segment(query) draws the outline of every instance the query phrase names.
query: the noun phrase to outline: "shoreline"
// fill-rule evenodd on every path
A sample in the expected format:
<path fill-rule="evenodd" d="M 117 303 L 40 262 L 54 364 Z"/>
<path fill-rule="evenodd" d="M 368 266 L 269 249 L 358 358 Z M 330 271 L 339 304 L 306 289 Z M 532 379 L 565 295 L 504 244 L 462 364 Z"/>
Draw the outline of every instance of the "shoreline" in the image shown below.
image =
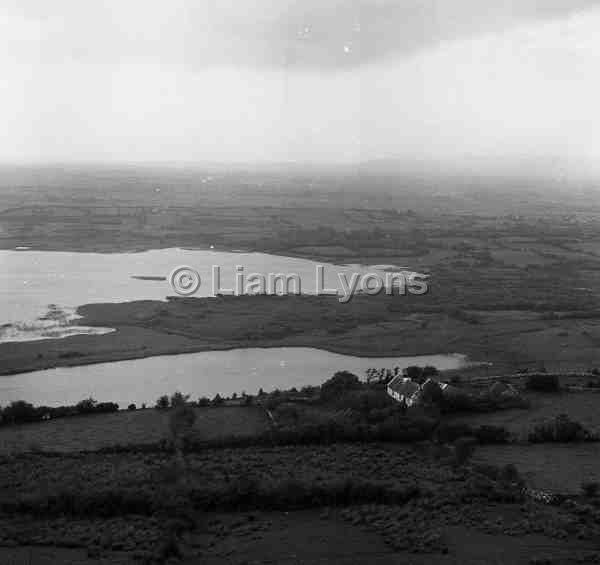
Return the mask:
<path fill-rule="evenodd" d="M 6 245 L 6 241 L 0 241 L 0 251 L 13 251 L 21 253 L 34 252 L 63 253 L 86 253 L 103 255 L 120 254 L 139 254 L 154 251 L 177 249 L 193 251 L 203 251 L 238 254 L 262 254 L 331 264 L 337 266 L 342 266 L 346 264 L 358 264 L 371 267 L 381 264 L 393 264 L 392 257 L 375 257 L 371 258 L 360 254 L 344 255 L 321 255 L 313 253 L 301 253 L 294 251 L 294 248 L 284 249 L 273 249 L 260 247 L 244 249 L 238 246 L 220 247 L 206 245 L 183 245 L 172 242 L 162 245 L 123 246 L 112 244 L 105 249 L 91 248 L 71 244 L 67 246 L 63 245 L 35 246 L 26 246 L 20 250 L 18 245 Z"/>
<path fill-rule="evenodd" d="M 465 357 L 465 366 L 458 370 L 463 370 L 477 366 L 484 366 L 486 362 L 470 360 L 469 356 L 458 353 L 431 352 L 407 353 L 390 352 L 374 353 L 369 351 L 353 352 L 343 347 L 278 343 L 266 343 L 262 345 L 254 345 L 243 347 L 235 345 L 215 346 L 201 346 L 170 351 L 150 352 L 137 355 L 133 353 L 129 353 L 122 355 L 116 352 L 92 359 L 77 359 L 71 360 L 65 359 L 58 363 L 47 366 L 41 366 L 37 368 L 18 368 L 13 370 L 0 368 L 0 378 L 4 376 L 11 376 L 61 368 L 73 368 L 82 366 L 140 360 L 155 357 L 175 357 L 181 355 L 191 355 L 201 353 L 256 349 L 280 349 L 284 348 L 297 349 L 313 349 L 344 356 L 367 359 L 412 358 L 440 356 Z M 56 340 L 35 340 L 38 341 L 60 341 L 69 339 L 69 337 Z M 35 343 L 35 341 L 23 342 L 18 343 L 30 344 Z M 116 328 L 115 333 L 120 331 Z"/>

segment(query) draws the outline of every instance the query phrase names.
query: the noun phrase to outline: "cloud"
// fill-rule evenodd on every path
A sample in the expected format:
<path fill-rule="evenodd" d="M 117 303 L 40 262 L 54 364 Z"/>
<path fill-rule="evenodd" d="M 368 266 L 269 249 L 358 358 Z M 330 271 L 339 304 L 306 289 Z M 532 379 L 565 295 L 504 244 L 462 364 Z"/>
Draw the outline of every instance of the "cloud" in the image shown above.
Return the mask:
<path fill-rule="evenodd" d="M 13 58 L 28 61 L 60 62 L 71 60 L 100 63 L 122 63 L 128 61 L 141 61 L 186 66 L 195 69 L 217 66 L 329 70 L 352 68 L 393 56 L 410 54 L 444 41 L 461 39 L 510 28 L 528 22 L 560 16 L 594 5 L 596 0 L 504 0 L 500 2 L 485 2 L 481 0 L 301 0 L 171 0 L 167 2 L 144 0 L 130 0 L 119 2 L 82 2 L 78 0 L 4 0 L 5 21 L 3 42 Z"/>
<path fill-rule="evenodd" d="M 268 0 L 220 1 L 204 12 L 189 2 L 189 17 L 182 28 L 180 6 L 169 3 L 143 8 L 131 2 L 119 9 L 100 3 L 82 3 L 65 17 L 55 13 L 55 3 L 44 4 L 45 13 L 14 10 L 12 23 L 0 31 L 0 40 L 12 44 L 14 51 L 0 51 L 4 79 L 0 84 L 0 122 L 4 125 L 0 158 L 35 160 L 188 161 L 355 161 L 391 157 L 411 161 L 477 169 L 542 168 L 559 161 L 572 171 L 595 167 L 600 161 L 600 118 L 596 110 L 600 92 L 598 73 L 600 8 L 526 22 L 513 18 L 501 29 L 472 35 L 462 20 L 452 32 L 462 38 L 439 37 L 425 49 L 420 40 L 395 51 L 382 50 L 374 59 L 353 65 L 296 61 L 294 68 L 275 62 L 272 47 L 289 35 L 284 26 L 301 20 L 304 12 L 324 14 L 305 1 L 301 9 L 284 0 L 270 2 L 271 11 L 260 9 Z M 98 23 L 69 27 L 68 41 L 60 43 L 56 37 L 65 35 L 64 18 L 72 20 L 77 12 L 80 24 L 88 18 Z M 563 4 L 548 2 L 542 15 L 550 17 Z M 324 34 L 314 45 L 328 44 L 332 38 Z M 242 43 L 225 43 L 224 37 L 234 37 Z M 240 45 L 252 45 L 244 56 Z M 207 17 L 199 22 L 198 9 Z M 231 9 L 240 3 L 245 11 Z"/>

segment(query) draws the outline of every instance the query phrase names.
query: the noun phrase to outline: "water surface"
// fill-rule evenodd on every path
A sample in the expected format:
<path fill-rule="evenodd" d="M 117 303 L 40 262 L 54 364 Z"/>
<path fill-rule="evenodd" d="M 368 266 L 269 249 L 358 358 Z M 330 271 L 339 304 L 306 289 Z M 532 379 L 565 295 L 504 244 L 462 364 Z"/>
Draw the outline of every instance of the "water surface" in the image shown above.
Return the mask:
<path fill-rule="evenodd" d="M 179 391 L 191 395 L 194 400 L 202 396 L 212 397 L 217 393 L 228 395 L 238 393 L 256 394 L 261 387 L 266 391 L 311 385 L 319 385 L 339 370 L 349 370 L 362 378 L 366 369 L 372 367 L 381 368 L 406 367 L 412 365 L 433 365 L 441 369 L 458 369 L 467 363 L 465 357 L 457 354 L 408 357 L 366 358 L 341 355 L 313 348 L 249 348 L 155 357 L 141 359 L 38 371 L 0 378 L 0 397 L 4 403 L 16 400 L 25 400 L 36 405 L 56 406 L 76 403 L 85 398 L 92 397 L 99 401 L 114 401 L 125 407 L 130 403 L 153 405 L 159 396 Z"/>
<path fill-rule="evenodd" d="M 167 279 L 172 270 L 183 265 L 191 267 L 201 274 L 202 284 L 195 296 L 213 296 L 212 272 L 214 266 L 220 266 L 221 288 L 234 289 L 236 276 L 236 266 L 242 265 L 246 279 L 252 272 L 266 276 L 270 273 L 297 274 L 301 281 L 301 293 L 314 293 L 317 287 L 316 272 L 318 263 L 308 260 L 258 253 L 239 253 L 175 248 L 132 253 L 85 253 L 24 250 L 0 250 L 0 342 L 23 341 L 64 337 L 77 333 L 106 333 L 111 328 L 90 328 L 74 325 L 76 307 L 84 304 L 104 302 L 117 302 L 146 299 L 163 300 L 174 293 Z M 350 273 L 376 271 L 365 266 L 337 266 L 323 263 L 325 287 L 333 289 L 341 289 L 338 273 Z"/>

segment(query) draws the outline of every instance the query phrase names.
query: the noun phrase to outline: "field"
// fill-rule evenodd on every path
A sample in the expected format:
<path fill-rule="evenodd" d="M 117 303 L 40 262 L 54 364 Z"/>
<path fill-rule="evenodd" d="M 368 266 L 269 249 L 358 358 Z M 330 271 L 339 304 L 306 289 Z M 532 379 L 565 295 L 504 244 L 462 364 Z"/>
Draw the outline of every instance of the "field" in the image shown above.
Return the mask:
<path fill-rule="evenodd" d="M 528 433 L 538 424 L 556 417 L 561 414 L 566 414 L 578 420 L 584 427 L 596 433 L 600 433 L 600 418 L 598 412 L 600 404 L 600 396 L 593 391 L 586 392 L 573 392 L 558 394 L 526 394 L 522 395 L 530 402 L 530 407 L 526 409 L 509 409 L 487 414 L 468 414 L 452 416 L 449 420 L 453 423 L 465 423 L 472 426 L 487 425 L 501 426 L 514 435 L 515 439 L 521 441 L 526 440 Z"/>
<path fill-rule="evenodd" d="M 77 416 L 24 425 L 0 427 L 0 454 L 4 455 L 13 453 L 34 451 L 63 452 L 94 451 L 104 448 L 117 446 L 153 444 L 169 439 L 168 412 L 150 409 L 86 416 Z M 264 411 L 256 407 L 240 408 L 235 407 L 219 408 L 207 408 L 196 409 L 196 419 L 194 425 L 194 437 L 200 440 L 212 440 L 224 437 L 235 436 L 257 435 L 267 430 L 269 422 Z"/>
<path fill-rule="evenodd" d="M 185 455 L 185 483 L 179 482 L 176 461 L 167 453 L 70 454 L 60 457 L 38 453 L 15 455 L 1 460 L 0 501 L 0 557 L 43 563 L 59 558 L 66 563 L 99 563 L 162 562 L 160 556 L 167 554 L 172 543 L 182 563 L 266 563 L 265 555 L 279 563 L 330 563 L 333 555 L 339 563 L 393 563 L 403 559 L 413 563 L 482 563 L 493 550 L 499 563 L 525 563 L 552 556 L 552 563 L 575 563 L 598 556 L 595 542 L 600 526 L 588 513 L 584 521 L 578 520 L 583 506 L 576 503 L 552 506 L 524 498 L 513 484 L 470 466 L 454 467 L 449 460 L 440 459 L 431 445 L 342 445 L 277 448 L 210 449 Z M 175 527 L 177 542 L 171 542 Z"/>
<path fill-rule="evenodd" d="M 581 491 L 582 484 L 600 482 L 600 446 L 593 444 L 561 445 L 550 448 L 545 445 L 523 445 L 489 446 L 482 447 L 478 452 L 475 458 L 477 462 L 501 466 L 511 464 L 516 466 L 532 488 L 551 493 L 565 493 L 576 494 Z"/>
<path fill-rule="evenodd" d="M 334 562 L 343 565 L 355 565 L 366 563 L 377 565 L 393 565 L 404 562 L 416 565 L 478 565 L 489 562 L 490 548 L 495 549 L 495 563 L 509 563 L 513 565 L 528 565 L 539 556 L 552 557 L 556 563 L 573 563 L 594 554 L 592 547 L 580 542 L 574 544 L 551 540 L 539 534 L 523 536 L 493 535 L 458 526 L 450 527 L 448 531 L 449 543 L 448 554 L 418 554 L 408 551 L 395 551 L 385 544 L 380 535 L 355 525 L 332 511 L 326 518 L 319 511 L 301 511 L 284 513 L 257 512 L 244 515 L 241 521 L 238 515 L 222 514 L 212 519 L 223 531 L 222 535 L 191 536 L 190 545 L 204 546 L 207 538 L 211 538 L 212 546 L 199 560 L 193 557 L 182 558 L 181 563 L 193 564 L 220 565 L 224 563 L 262 563 L 264 555 L 270 555 L 270 561 L 286 565 L 301 563 L 324 565 Z M 12 565 L 53 565 L 57 563 L 72 565 L 136 564 L 141 561 L 125 551 L 107 551 L 89 558 L 86 550 L 74 548 L 47 548 L 36 546 L 17 548 L 0 548 L 0 559 Z"/>

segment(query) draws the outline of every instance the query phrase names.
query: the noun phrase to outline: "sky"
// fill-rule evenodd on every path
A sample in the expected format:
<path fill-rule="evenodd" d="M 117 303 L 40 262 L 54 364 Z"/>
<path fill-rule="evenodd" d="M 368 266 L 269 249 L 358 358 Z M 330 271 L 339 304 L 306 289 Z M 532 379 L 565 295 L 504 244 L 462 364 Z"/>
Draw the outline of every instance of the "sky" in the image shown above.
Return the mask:
<path fill-rule="evenodd" d="M 600 0 L 505 0 L 495 3 L 478 0 L 115 0 L 96 2 L 81 0 L 0 0 L 0 154 L 0 162 L 288 162 L 347 163 L 383 159 L 485 171 L 558 167 L 573 173 L 600 175 L 600 65 Z"/>

